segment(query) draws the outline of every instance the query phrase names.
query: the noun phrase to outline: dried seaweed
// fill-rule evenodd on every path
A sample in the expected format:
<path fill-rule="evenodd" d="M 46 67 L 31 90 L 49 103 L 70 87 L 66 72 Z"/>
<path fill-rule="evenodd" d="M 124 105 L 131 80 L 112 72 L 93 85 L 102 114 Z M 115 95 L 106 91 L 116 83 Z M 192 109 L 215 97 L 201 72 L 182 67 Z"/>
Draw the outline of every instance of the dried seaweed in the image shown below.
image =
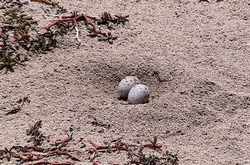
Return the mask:
<path fill-rule="evenodd" d="M 0 150 L 0 160 L 4 160 L 5 158 L 8 162 L 12 159 L 14 159 L 21 164 L 25 163 L 34 165 L 32 164 L 42 165 L 46 164 L 51 165 L 73 165 L 74 163 L 69 161 L 65 162 L 61 162 L 49 161 L 45 160 L 46 158 L 63 156 L 73 161 L 80 161 L 80 159 L 70 153 L 73 151 L 71 151 L 63 148 L 67 146 L 67 145 L 72 139 L 72 134 L 65 139 L 58 139 L 55 144 L 53 144 L 49 147 L 48 148 L 44 148 L 40 146 L 35 145 L 27 146 L 13 146 L 9 149 L 6 148 L 2 150 Z M 41 135 L 39 128 L 41 128 L 41 121 L 37 121 L 32 127 L 27 130 L 27 135 L 37 136 L 38 134 Z"/>
<path fill-rule="evenodd" d="M 45 137 L 41 131 L 39 130 L 42 126 L 42 121 L 40 121 L 42 120 L 38 121 L 32 126 L 28 129 L 27 128 L 26 133 L 28 136 L 32 136 L 31 137 L 29 140 L 29 142 L 32 142 L 34 146 L 37 146 L 42 145 L 42 144 L 45 139 Z"/>
<path fill-rule="evenodd" d="M 168 151 L 161 156 L 159 156 L 151 154 L 146 154 L 141 151 L 143 150 L 140 150 L 136 152 L 132 151 L 128 152 L 128 157 L 129 161 L 124 165 L 178 165 L 179 160 L 176 154 L 171 153 Z"/>
<path fill-rule="evenodd" d="M 116 25 L 123 24 L 124 24 L 129 21 L 128 20 L 127 18 L 130 16 L 115 16 L 116 18 L 111 17 L 111 14 L 110 14 L 106 12 L 101 17 L 101 18 L 92 17 L 84 14 L 78 14 L 77 12 L 73 12 L 72 14 L 67 16 L 63 16 L 59 19 L 52 22 L 52 23 L 45 27 L 46 30 L 48 31 L 52 29 L 52 28 L 59 29 L 57 28 L 62 26 L 62 25 L 66 27 L 75 27 L 77 32 L 76 38 L 79 40 L 78 27 L 77 29 L 79 21 L 80 22 L 84 22 L 84 23 L 87 28 L 89 33 L 88 36 L 95 38 L 98 38 L 98 41 L 106 41 L 111 44 L 113 43 L 113 41 L 117 39 L 117 37 L 112 35 L 112 33 L 110 32 L 104 32 L 99 29 L 101 28 L 97 26 L 100 25 L 107 25 L 108 27 L 112 26 L 109 24 L 112 23 Z"/>
<path fill-rule="evenodd" d="M 29 97 L 24 97 L 19 99 L 15 102 L 18 104 L 18 105 L 14 107 L 14 108 L 5 114 L 6 115 L 12 115 L 18 113 L 20 110 L 21 112 L 21 110 L 25 103 L 30 103 L 30 101 Z"/>
<path fill-rule="evenodd" d="M 23 2 L 20 0 L 0 0 L 0 9 L 5 9 L 17 7 L 20 8 L 24 5 L 28 3 L 28 1 Z"/>
<path fill-rule="evenodd" d="M 177 154 L 174 154 L 168 151 L 163 152 L 162 147 L 162 145 L 158 144 L 156 136 L 152 141 L 150 139 L 150 143 L 135 145 L 128 144 L 121 141 L 121 139 L 114 141 L 107 145 L 101 146 L 103 145 L 98 145 L 89 140 L 89 143 L 94 147 L 90 149 L 89 150 L 90 155 L 91 153 L 90 160 L 93 161 L 93 165 L 98 165 L 102 164 L 98 161 L 95 161 L 95 158 L 99 156 L 97 155 L 100 153 L 110 153 L 123 151 L 127 152 L 128 161 L 123 165 L 178 165 L 179 160 Z M 158 155 L 154 154 L 145 154 L 144 151 L 146 149 L 150 149 L 159 153 Z"/>
<path fill-rule="evenodd" d="M 0 27 L 0 70 L 4 69 L 5 68 L 6 69 L 6 73 L 9 71 L 13 72 L 14 71 L 14 67 L 18 64 L 23 65 L 24 62 L 27 61 L 27 55 L 24 50 L 23 52 L 22 49 L 27 51 L 27 43 L 30 39 L 30 32 L 33 27 L 33 26 L 37 25 L 37 22 L 17 8 L 13 8 L 15 9 L 10 9 L 6 10 L 3 14 L 4 17 Z"/>
<path fill-rule="evenodd" d="M 22 8 L 25 3 L 17 0 L 11 0 L 9 1 L 0 1 L 3 10 L 5 9 L 2 16 L 0 20 L 0 70 L 6 69 L 4 73 L 13 72 L 16 65 L 24 65 L 24 62 L 28 60 L 29 56 L 39 53 L 45 53 L 49 51 L 58 46 L 59 37 L 63 36 L 67 34 L 74 29 L 76 30 L 76 39 L 78 43 L 82 43 L 79 37 L 79 26 L 81 22 L 83 22 L 88 32 L 88 36 L 94 38 L 98 38 L 98 41 L 103 41 L 107 42 L 111 44 L 118 38 L 112 35 L 111 31 L 103 32 L 103 26 L 107 28 L 107 30 L 115 29 L 116 26 L 121 24 L 124 25 L 128 20 L 128 15 L 124 16 L 112 15 L 108 12 L 104 12 L 100 17 L 100 18 L 89 16 L 85 14 L 78 14 L 77 12 L 73 12 L 69 15 L 65 16 L 62 16 L 48 24 L 44 29 L 39 29 L 38 22 L 34 20 L 32 16 L 24 12 Z M 36 2 L 51 6 L 57 9 L 58 13 L 60 13 L 60 9 L 63 13 L 64 8 L 59 5 L 59 3 L 48 0 L 32 0 L 32 2 Z"/>
<path fill-rule="evenodd" d="M 116 15 L 112 16 L 110 13 L 106 12 L 104 12 L 99 19 L 96 19 L 98 25 L 105 25 L 110 29 L 114 29 L 113 27 L 114 25 L 118 25 L 120 24 L 125 25 L 125 23 L 129 21 L 128 18 L 129 16 L 128 15 L 124 16 L 120 15 Z"/>
<path fill-rule="evenodd" d="M 94 117 L 92 117 L 93 121 L 91 121 L 91 124 L 95 126 L 102 127 L 103 127 L 107 129 L 109 129 L 111 127 L 110 124 L 107 124 L 102 121 L 101 121 L 98 119 Z"/>
<path fill-rule="evenodd" d="M 51 50 L 51 48 L 56 47 L 57 41 L 56 37 L 65 33 L 65 27 L 57 29 L 53 31 L 50 30 L 44 33 L 40 33 L 37 31 L 38 27 L 37 28 L 38 23 L 32 19 L 33 18 L 17 8 L 13 8 L 15 9 L 10 9 L 6 10 L 3 14 L 4 18 L 1 24 L 0 29 L 0 70 L 6 69 L 5 73 L 9 72 L 9 71 L 13 72 L 16 65 L 24 65 L 24 62 L 28 60 L 28 55 L 32 53 L 44 53 L 47 51 Z"/>
<path fill-rule="evenodd" d="M 16 107 L 15 107 L 10 111 L 5 114 L 6 115 L 12 115 L 17 113 L 22 110 L 21 109 L 21 108 L 22 107 L 18 106 Z"/>
<path fill-rule="evenodd" d="M 56 140 L 55 143 L 51 144 L 46 148 L 39 146 L 34 145 L 28 146 L 13 146 L 9 149 L 6 148 L 0 151 L 0 160 L 4 159 L 8 161 L 14 159 L 20 163 L 31 164 L 36 164 L 41 165 L 45 164 L 52 165 L 58 164 L 63 165 L 68 165 L 75 164 L 75 162 L 82 162 L 81 158 L 74 156 L 76 153 L 86 156 L 85 158 L 89 160 L 94 165 L 101 165 L 102 163 L 95 159 L 103 153 L 107 154 L 124 152 L 127 153 L 127 161 L 121 164 L 128 165 L 178 165 L 179 160 L 177 154 L 174 154 L 168 151 L 162 151 L 162 145 L 158 144 L 156 136 L 150 143 L 142 144 L 129 144 L 122 141 L 122 138 L 119 138 L 103 145 L 98 145 L 91 141 L 88 142 L 93 146 L 83 152 L 79 150 L 73 150 L 67 149 L 67 146 L 72 139 L 73 141 L 72 134 L 66 134 L 69 135 L 65 138 Z M 27 130 L 27 135 L 36 135 L 41 127 L 41 121 L 37 121 L 31 128 Z M 60 157 L 62 156 L 68 161 L 58 162 L 53 161 L 53 157 Z M 149 149 L 154 152 L 150 152 L 144 153 L 144 149 Z M 50 158 L 51 161 L 46 160 Z M 122 165 L 120 164 L 113 164 L 116 165 Z"/>

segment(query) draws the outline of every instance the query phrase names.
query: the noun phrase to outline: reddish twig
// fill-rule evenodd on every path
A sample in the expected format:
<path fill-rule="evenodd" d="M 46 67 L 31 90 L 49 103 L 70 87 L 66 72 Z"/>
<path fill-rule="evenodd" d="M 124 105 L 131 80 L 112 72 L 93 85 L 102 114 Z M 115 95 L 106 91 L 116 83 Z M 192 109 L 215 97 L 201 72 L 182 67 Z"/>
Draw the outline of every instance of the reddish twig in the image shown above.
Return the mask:
<path fill-rule="evenodd" d="M 110 32 L 106 33 L 99 30 L 97 30 L 96 25 L 93 23 L 95 23 L 99 20 L 97 18 L 89 16 L 83 14 L 79 15 L 76 13 L 71 14 L 73 15 L 67 16 L 62 16 L 60 19 L 52 21 L 49 25 L 44 28 L 46 31 L 46 32 L 50 30 L 54 27 L 63 24 L 67 24 L 72 23 L 73 28 L 74 27 L 77 27 L 77 23 L 81 22 L 82 21 L 84 22 L 86 26 L 90 27 L 90 31 L 88 35 L 88 36 L 93 37 L 101 37 L 100 40 L 103 41 L 107 41 L 110 43 L 112 43 L 112 39 L 113 40 L 117 39 L 117 37 L 113 37 Z M 77 40 L 79 40 L 78 35 L 78 30 L 77 33 Z"/>
<path fill-rule="evenodd" d="M 61 156 L 62 155 L 66 156 L 74 161 L 80 161 L 80 159 L 72 155 L 66 151 L 56 150 L 57 151 L 53 151 L 47 154 L 46 157 L 57 156 Z"/>
<path fill-rule="evenodd" d="M 80 161 L 80 159 L 70 154 L 72 151 L 66 150 L 62 150 L 62 147 L 65 147 L 72 138 L 72 134 L 70 135 L 68 135 L 68 137 L 62 140 L 60 140 L 56 141 L 54 145 L 57 145 L 54 147 L 45 149 L 37 146 L 29 146 L 31 147 L 23 146 L 25 147 L 19 146 L 13 146 L 9 151 L 8 149 L 8 153 L 10 153 L 11 157 L 17 158 L 23 161 L 24 162 L 31 162 L 41 160 L 48 157 L 57 156 L 68 156 L 66 157 L 74 161 Z"/>
<path fill-rule="evenodd" d="M 147 148 L 158 151 L 162 151 L 162 145 L 158 144 L 157 141 L 157 137 L 154 137 L 153 141 L 149 141 L 152 143 L 140 145 L 139 146 L 135 145 L 131 145 L 124 143 L 119 140 L 120 141 L 115 141 L 115 143 L 110 145 L 104 146 L 95 144 L 95 143 L 90 140 L 88 142 L 94 147 L 88 150 L 92 154 L 90 159 L 91 159 L 92 162 L 96 157 L 98 152 L 109 152 L 124 151 L 128 152 L 132 150 L 131 149 L 130 147 L 135 147 L 140 149 L 141 151 L 141 152 L 146 148 Z M 97 164 L 92 164 L 95 165 L 99 165 Z M 96 163 L 95 161 L 94 163 Z"/>
<path fill-rule="evenodd" d="M 90 140 L 89 139 L 89 143 L 94 147 L 91 150 L 91 151 L 96 152 L 105 152 L 110 151 L 108 152 L 123 151 L 128 151 L 129 149 L 129 147 L 136 147 L 136 145 L 131 145 L 120 142 L 115 143 L 114 145 L 102 146 L 96 144 Z M 162 149 L 162 145 L 161 145 L 157 143 L 157 138 L 155 137 L 153 141 L 152 140 L 150 144 L 144 144 L 140 147 L 145 148 L 149 148 L 149 149 L 161 151 Z M 139 147 L 138 145 L 137 147 Z"/>
<path fill-rule="evenodd" d="M 72 134 L 68 135 L 70 134 L 67 134 L 68 137 L 62 140 L 60 139 L 56 140 L 54 145 L 58 147 L 56 148 L 61 148 L 66 146 L 72 139 Z"/>
<path fill-rule="evenodd" d="M 26 152 L 20 152 L 22 153 L 14 152 L 10 151 L 12 157 L 17 158 L 25 162 L 29 162 L 36 161 L 49 157 L 56 156 L 66 156 L 72 160 L 75 161 L 80 161 L 80 159 L 72 155 L 67 151 L 65 149 L 64 151 L 58 150 L 45 152 L 47 151 L 43 150 L 43 152 L 37 152 L 35 153 L 31 151 L 27 150 Z"/>

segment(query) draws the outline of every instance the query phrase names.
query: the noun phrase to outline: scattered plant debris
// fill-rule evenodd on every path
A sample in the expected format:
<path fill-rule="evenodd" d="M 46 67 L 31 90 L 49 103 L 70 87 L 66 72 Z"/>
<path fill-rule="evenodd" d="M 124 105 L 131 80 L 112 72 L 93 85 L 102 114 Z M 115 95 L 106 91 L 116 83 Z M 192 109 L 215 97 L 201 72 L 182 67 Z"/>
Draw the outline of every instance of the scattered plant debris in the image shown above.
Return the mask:
<path fill-rule="evenodd" d="M 110 30 L 113 30 L 117 26 L 121 24 L 124 25 L 128 20 L 128 15 L 124 16 L 116 15 L 112 16 L 109 12 L 104 12 L 100 17 L 100 18 L 89 16 L 85 14 L 80 14 L 77 12 L 72 12 L 71 14 L 62 16 L 48 24 L 47 26 L 42 29 L 39 29 L 38 22 L 33 19 L 32 15 L 26 14 L 22 8 L 23 6 L 29 4 L 28 2 L 26 3 L 16 0 L 5 1 L 1 0 L 0 3 L 1 6 L 0 9 L 4 9 L 0 18 L 0 70 L 5 69 L 5 73 L 9 72 L 13 72 L 16 65 L 24 65 L 24 62 L 28 60 L 28 57 L 34 54 L 41 53 L 45 53 L 49 51 L 58 46 L 59 37 L 63 36 L 74 30 L 76 31 L 76 39 L 78 43 L 81 43 L 79 36 L 80 31 L 79 26 L 82 21 L 84 26 L 85 25 L 88 32 L 88 37 L 96 38 L 100 41 L 104 41 L 112 44 L 114 40 L 118 37 L 113 35 Z M 57 3 L 50 0 L 31 0 L 31 2 L 37 2 L 42 4 L 49 5 L 53 7 L 58 9 L 58 13 L 67 11 Z"/>
<path fill-rule="evenodd" d="M 105 129 L 109 129 L 111 127 L 110 124 L 107 124 L 101 121 L 94 117 L 92 117 L 93 121 L 91 121 L 91 124 L 95 126 L 107 128 Z"/>
<path fill-rule="evenodd" d="M 26 104 L 24 103 L 30 103 L 30 101 L 29 97 L 23 97 L 25 98 L 20 98 L 19 101 L 18 99 L 16 103 L 19 104 L 11 110 L 4 115 L 12 115 L 18 113 L 20 110 L 21 112 L 22 107 Z"/>
<path fill-rule="evenodd" d="M 38 146 L 42 145 L 42 144 L 45 139 L 45 137 L 39 129 L 42 127 L 42 121 L 40 121 L 42 120 L 38 121 L 32 126 L 28 129 L 26 131 L 26 135 L 31 136 L 31 139 L 30 137 L 29 142 L 32 142 L 34 146 Z"/>
<path fill-rule="evenodd" d="M 146 149 L 150 149 L 159 153 L 163 153 L 162 145 L 158 144 L 157 141 L 157 137 L 153 137 L 155 138 L 149 143 L 145 144 L 135 145 L 127 144 L 121 141 L 123 139 L 121 139 L 114 141 L 107 145 L 101 146 L 96 144 L 91 141 L 88 142 L 94 147 L 90 149 L 89 150 L 90 155 L 91 153 L 90 160 L 93 161 L 93 165 L 101 165 L 101 163 L 100 162 L 95 160 L 98 156 L 99 153 L 110 153 L 123 151 L 127 152 L 128 161 L 123 165 L 178 165 L 178 158 L 176 154 L 173 154 L 168 151 L 167 151 L 161 156 L 156 155 L 152 154 L 145 154 L 143 151 Z"/>
<path fill-rule="evenodd" d="M 0 0 L 0 9 L 5 9 L 17 7 L 20 8 L 24 5 L 28 4 L 28 1 L 21 2 L 23 1 L 20 0 Z"/>
<path fill-rule="evenodd" d="M 4 69 L 5 68 L 7 73 L 9 71 L 13 72 L 14 71 L 13 67 L 18 64 L 23 64 L 23 62 L 27 61 L 27 56 L 25 51 L 23 51 L 28 49 L 28 42 L 26 42 L 30 40 L 30 31 L 36 24 L 37 26 L 37 22 L 32 19 L 33 18 L 29 16 L 17 8 L 12 8 L 14 9 L 8 9 L 2 13 L 4 17 L 0 25 L 0 70 Z"/>
<path fill-rule="evenodd" d="M 147 154 L 143 153 L 141 149 L 136 153 L 134 152 L 128 152 L 128 157 L 129 161 L 124 165 L 178 165 L 179 160 L 176 154 L 173 154 L 168 151 L 167 151 L 161 156 L 154 155 L 150 154 Z"/>
<path fill-rule="evenodd" d="M 30 103 L 30 100 L 28 96 L 21 98 L 18 100 L 17 99 L 17 103 L 22 104 L 20 105 L 24 105 L 26 103 Z"/>
<path fill-rule="evenodd" d="M 115 15 L 115 17 L 112 17 L 110 13 L 104 12 L 104 14 L 102 14 L 101 18 L 98 18 L 90 16 L 83 14 L 78 14 L 77 12 L 73 12 L 72 14 L 67 16 L 63 16 L 59 19 L 54 21 L 46 27 L 44 28 L 48 31 L 52 29 L 53 27 L 56 28 L 63 26 L 66 27 L 72 27 L 76 29 L 76 38 L 79 42 L 80 41 L 79 36 L 78 22 L 84 22 L 89 32 L 88 36 L 93 37 L 97 37 L 99 41 L 107 41 L 111 44 L 114 43 L 112 42 L 118 38 L 113 36 L 111 32 L 103 32 L 96 26 L 101 25 L 106 25 L 109 29 L 114 27 L 115 25 L 124 24 L 129 21 L 126 19 L 130 16 L 119 16 Z"/>
<path fill-rule="evenodd" d="M 89 151 L 92 152 L 96 153 L 101 152 L 108 152 L 123 151 L 129 151 L 129 147 L 139 147 L 136 145 L 131 145 L 124 143 L 120 140 L 115 141 L 112 143 L 108 145 L 104 146 L 100 146 L 94 143 L 90 140 L 89 143 L 94 147 Z M 140 145 L 140 147 L 142 150 L 146 148 L 148 148 L 157 151 L 161 151 L 162 149 L 162 145 L 159 145 L 157 142 L 157 137 L 155 137 L 153 141 L 149 141 L 151 142 L 147 144 Z"/>
<path fill-rule="evenodd" d="M 5 148 L 2 150 L 0 150 L 0 160 L 5 160 L 9 161 L 13 158 L 14 159 L 21 164 L 25 163 L 28 164 L 45 165 L 43 164 L 50 165 L 73 165 L 74 163 L 69 161 L 61 162 L 50 161 L 44 160 L 44 159 L 52 157 L 58 157 L 63 156 L 73 161 L 80 161 L 80 159 L 76 157 L 71 154 L 72 151 L 64 148 L 68 145 L 67 144 L 72 140 L 72 135 L 67 135 L 69 136 L 65 139 L 59 139 L 53 144 L 46 148 L 44 148 L 35 144 L 34 144 L 30 146 L 13 146 L 9 149 Z M 42 135 L 41 134 L 39 130 L 40 127 L 41 129 L 41 121 L 37 121 L 34 126 L 27 130 L 27 135 L 32 135 L 36 136 L 38 134 Z"/>
<path fill-rule="evenodd" d="M 12 115 L 17 113 L 22 110 L 21 109 L 21 108 L 22 107 L 19 106 L 15 107 L 4 115 Z"/>
<path fill-rule="evenodd" d="M 106 145 L 98 145 L 91 141 L 88 142 L 93 146 L 84 150 L 80 149 L 78 150 L 74 149 L 74 150 L 67 148 L 69 142 L 73 140 L 72 134 L 67 134 L 68 136 L 66 138 L 57 140 L 52 144 L 45 148 L 34 144 L 30 146 L 13 146 L 9 149 L 5 148 L 2 150 L 0 150 L 0 160 L 5 160 L 9 161 L 14 159 L 20 163 L 24 163 L 32 165 L 42 165 L 46 164 L 51 165 L 72 165 L 76 162 L 83 162 L 82 158 L 85 160 L 92 162 L 93 165 L 101 165 L 102 163 L 95 159 L 103 153 L 109 154 L 117 152 L 119 153 L 124 152 L 127 156 L 128 160 L 123 165 L 178 165 L 178 158 L 176 154 L 173 154 L 168 151 L 164 152 L 162 148 L 162 145 L 158 144 L 156 136 L 150 143 L 142 144 L 129 144 L 122 142 L 122 138 L 117 139 L 112 141 Z M 27 135 L 37 134 L 38 130 L 41 126 L 41 121 L 37 121 L 33 127 L 27 130 Z M 56 158 L 64 156 L 64 162 L 59 162 L 53 161 L 52 157 Z M 144 153 L 144 149 L 149 149 L 153 151 L 153 153 L 149 154 Z M 121 165 L 123 164 L 113 164 L 116 165 Z M 50 158 L 51 161 L 46 160 Z M 159 154 L 154 154 L 156 152 Z"/>
<path fill-rule="evenodd" d="M 9 162 L 11 158 L 15 158 L 18 161 L 22 163 L 26 162 L 32 162 L 33 165 L 33 161 L 37 161 L 41 160 L 45 158 L 56 156 L 65 156 L 74 161 L 79 161 L 79 159 L 69 153 L 69 151 L 65 150 L 56 149 L 52 148 L 45 148 L 30 146 L 32 147 L 26 146 L 14 146 L 9 149 L 0 150 L 0 159 L 7 159 Z M 39 163 L 43 162 L 45 161 L 42 161 Z M 72 162 L 71 164 L 73 164 Z"/>

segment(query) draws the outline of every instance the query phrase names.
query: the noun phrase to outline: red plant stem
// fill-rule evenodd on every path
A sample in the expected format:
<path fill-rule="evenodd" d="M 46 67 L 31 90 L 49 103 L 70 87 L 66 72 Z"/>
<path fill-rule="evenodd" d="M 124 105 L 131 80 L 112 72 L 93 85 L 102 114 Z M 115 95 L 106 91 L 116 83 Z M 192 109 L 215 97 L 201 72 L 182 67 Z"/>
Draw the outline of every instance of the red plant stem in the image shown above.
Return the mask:
<path fill-rule="evenodd" d="M 54 151 L 50 153 L 47 155 L 46 156 L 48 157 L 58 155 L 62 155 L 67 156 L 71 159 L 75 161 L 80 161 L 80 159 L 76 157 L 75 157 L 67 152 L 62 151 L 58 150 Z"/>
<path fill-rule="evenodd" d="M 71 16 L 66 16 L 60 17 L 62 18 L 58 20 L 54 20 L 54 22 L 50 24 L 46 27 L 44 28 L 48 30 L 52 27 L 60 23 L 65 22 L 71 22 L 75 23 L 76 22 L 80 22 L 82 19 L 86 24 L 90 23 L 88 22 L 86 16 L 82 15 L 76 15 L 78 16 L 73 15 Z"/>
<path fill-rule="evenodd" d="M 94 143 L 90 140 L 88 140 L 88 141 L 96 150 L 99 146 Z"/>
<path fill-rule="evenodd" d="M 128 151 L 128 147 L 131 146 L 135 146 L 133 145 L 127 145 L 123 143 L 120 144 L 122 145 L 118 145 L 104 146 L 100 146 L 94 143 L 90 140 L 89 139 L 89 143 L 94 147 L 92 151 L 95 152 L 105 152 L 106 150 L 110 150 L 114 152 L 115 151 Z M 155 143 L 150 143 L 152 144 L 145 144 L 141 147 L 146 148 L 148 148 L 153 150 L 157 150 L 161 151 L 162 149 L 162 145 L 159 145 Z"/>
<path fill-rule="evenodd" d="M 72 139 L 72 136 L 70 135 L 68 135 L 68 137 L 62 140 L 60 139 L 55 141 L 55 145 L 58 146 L 59 145 L 63 145 L 64 146 L 68 144 L 68 141 L 69 143 Z"/>
<path fill-rule="evenodd" d="M 90 26 L 92 27 L 91 31 L 92 29 L 93 34 L 90 34 L 90 36 L 97 36 L 99 34 L 106 37 L 108 35 L 105 33 L 97 30 L 96 27 L 90 20 L 94 21 L 98 20 L 94 17 L 93 17 L 82 15 L 73 15 L 71 16 L 62 16 L 61 19 L 53 21 L 53 22 L 44 28 L 47 30 L 48 30 L 54 26 L 55 26 L 61 23 L 71 22 L 75 25 L 78 23 L 76 22 L 84 21 L 86 25 Z"/>

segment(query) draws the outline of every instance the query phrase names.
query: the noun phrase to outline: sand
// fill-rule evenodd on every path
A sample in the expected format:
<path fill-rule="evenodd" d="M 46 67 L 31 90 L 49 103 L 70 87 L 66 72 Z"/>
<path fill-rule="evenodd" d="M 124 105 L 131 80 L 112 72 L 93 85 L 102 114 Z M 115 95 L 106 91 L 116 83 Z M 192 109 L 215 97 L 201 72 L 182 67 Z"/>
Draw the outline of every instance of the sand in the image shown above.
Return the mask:
<path fill-rule="evenodd" d="M 69 1 L 63 0 L 60 4 L 70 11 L 77 11 L 98 17 L 104 11 L 116 14 L 129 14 L 129 23 L 113 32 L 119 37 L 112 45 L 86 36 L 85 32 L 81 33 L 80 38 L 82 43 L 79 48 L 72 37 L 64 37 L 64 45 L 48 53 L 33 57 L 27 62 L 25 67 L 17 66 L 14 73 L 0 74 L 0 148 L 26 144 L 27 138 L 25 130 L 37 121 L 42 120 L 42 131 L 46 136 L 57 137 L 64 135 L 64 130 L 73 129 L 74 137 L 70 147 L 79 148 L 77 141 L 82 138 L 84 142 L 89 139 L 101 143 L 121 137 L 128 142 L 145 141 L 155 136 L 159 137 L 159 143 L 164 144 L 170 152 L 178 153 L 181 165 L 250 165 L 250 4 L 248 0 L 226 0 L 219 2 L 212 0 L 208 3 L 195 0 L 158 0 L 73 0 Z M 152 91 L 149 103 L 141 105 L 128 105 L 125 101 L 117 100 L 117 86 L 120 80 L 129 75 L 138 76 Z M 6 112 L 16 105 L 16 101 L 24 97 L 29 97 L 31 103 L 25 103 L 21 111 L 14 115 L 4 116 Z M 125 158 L 115 155 L 104 155 L 98 159 L 104 164 L 123 163 Z M 42 12 L 40 4 L 31 3 L 31 7 L 38 19 Z M 92 125 L 94 118 L 110 126 L 106 127 Z M 78 164 L 90 164 L 87 160 Z"/>

